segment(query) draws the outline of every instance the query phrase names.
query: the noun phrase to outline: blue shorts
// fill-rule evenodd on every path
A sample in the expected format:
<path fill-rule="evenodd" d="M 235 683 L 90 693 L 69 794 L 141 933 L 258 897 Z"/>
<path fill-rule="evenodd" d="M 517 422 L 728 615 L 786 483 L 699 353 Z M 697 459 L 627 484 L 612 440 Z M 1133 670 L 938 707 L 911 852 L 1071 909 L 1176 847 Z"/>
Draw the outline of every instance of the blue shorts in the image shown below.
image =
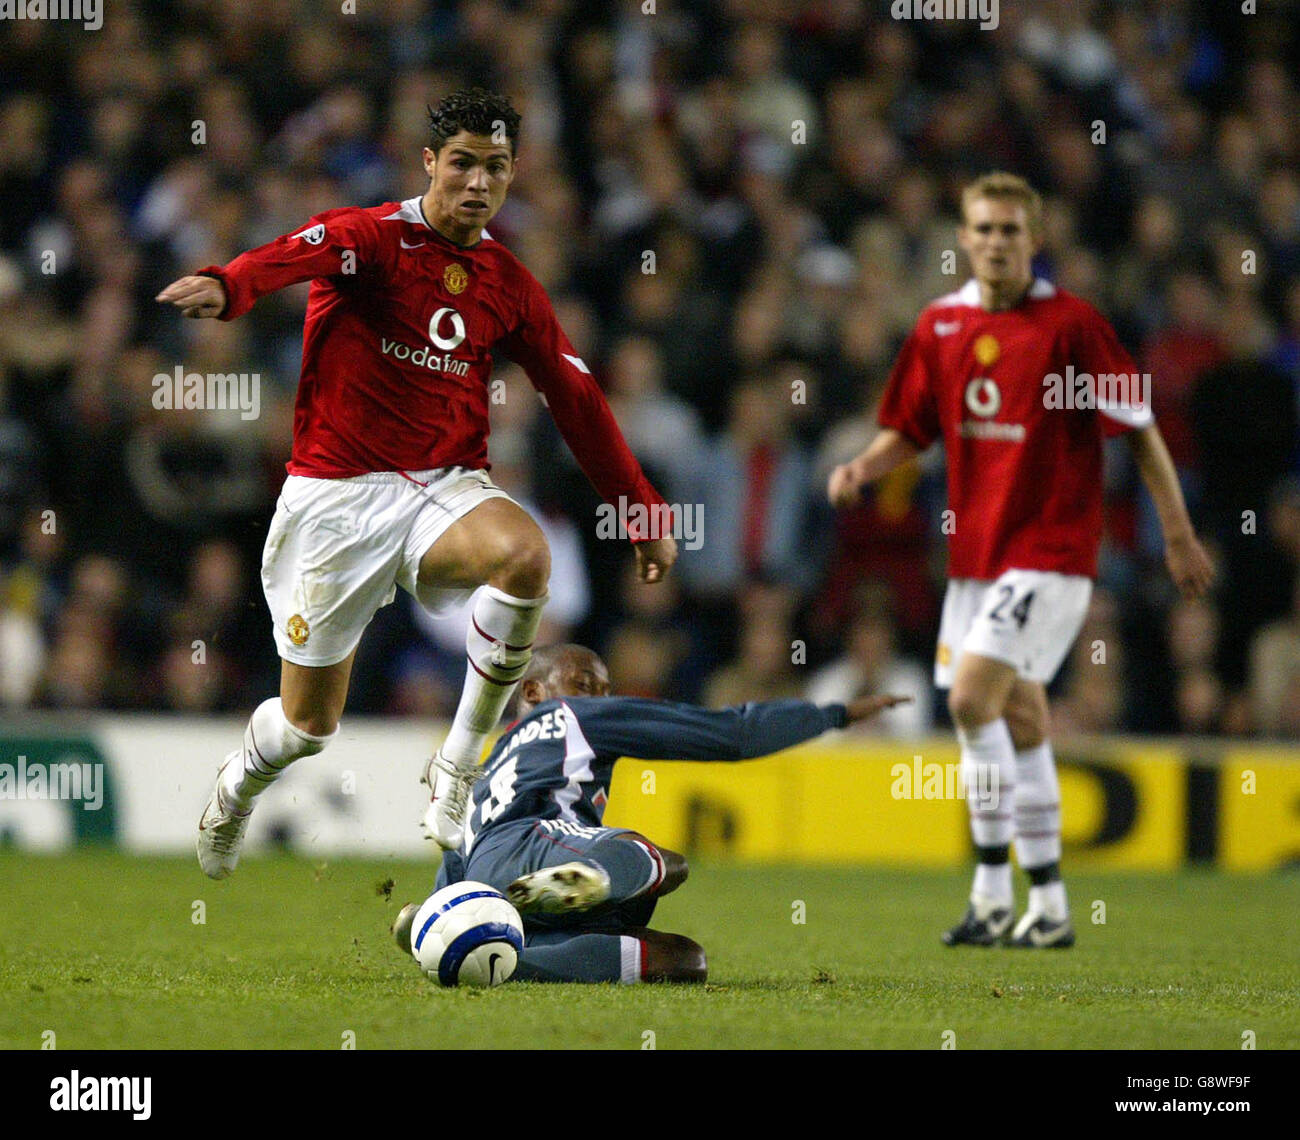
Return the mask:
<path fill-rule="evenodd" d="M 494 829 L 475 844 L 467 862 L 459 852 L 446 852 L 438 874 L 435 890 L 459 881 L 467 880 L 485 883 L 503 892 L 517 878 L 544 868 L 593 857 L 599 845 L 621 835 L 634 834 L 630 829 L 580 825 L 561 820 L 525 820 Z M 557 929 L 614 932 L 647 925 L 655 908 L 656 896 L 648 895 L 618 903 L 609 903 L 572 915 L 524 915 L 526 932 Z"/>

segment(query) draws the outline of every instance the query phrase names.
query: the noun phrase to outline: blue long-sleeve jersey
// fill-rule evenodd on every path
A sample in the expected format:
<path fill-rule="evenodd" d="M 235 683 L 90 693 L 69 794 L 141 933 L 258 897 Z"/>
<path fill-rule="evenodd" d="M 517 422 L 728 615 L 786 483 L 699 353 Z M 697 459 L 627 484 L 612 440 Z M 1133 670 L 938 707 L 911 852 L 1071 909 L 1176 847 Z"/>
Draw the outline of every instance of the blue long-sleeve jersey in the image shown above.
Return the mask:
<path fill-rule="evenodd" d="M 625 697 L 574 697 L 543 702 L 508 729 L 496 743 L 473 790 L 467 817 L 463 856 L 494 829 L 526 820 L 561 819 L 585 826 L 601 826 L 613 766 L 620 757 L 706 761 L 730 761 L 759 757 L 785 749 L 847 723 L 843 704 L 816 705 L 802 700 L 755 702 L 716 711 L 678 703 Z"/>

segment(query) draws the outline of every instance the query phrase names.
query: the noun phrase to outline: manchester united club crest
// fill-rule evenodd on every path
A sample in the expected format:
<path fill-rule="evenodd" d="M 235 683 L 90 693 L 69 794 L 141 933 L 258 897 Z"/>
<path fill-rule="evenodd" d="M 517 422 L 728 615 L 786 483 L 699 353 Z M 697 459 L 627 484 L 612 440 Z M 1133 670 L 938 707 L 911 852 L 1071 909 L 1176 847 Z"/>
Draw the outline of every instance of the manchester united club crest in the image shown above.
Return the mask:
<path fill-rule="evenodd" d="M 306 620 L 299 614 L 294 614 L 287 622 L 287 633 L 290 640 L 295 646 L 302 646 L 308 641 L 310 634 L 310 629 Z"/>
<path fill-rule="evenodd" d="M 448 291 L 454 295 L 459 294 L 467 287 L 469 278 L 467 271 L 461 264 L 453 262 L 448 264 L 444 271 L 444 284 Z"/>
<path fill-rule="evenodd" d="M 985 334 L 978 337 L 974 344 L 974 354 L 979 364 L 985 368 L 991 367 L 1000 357 L 1001 352 L 999 343 L 993 335 Z"/>

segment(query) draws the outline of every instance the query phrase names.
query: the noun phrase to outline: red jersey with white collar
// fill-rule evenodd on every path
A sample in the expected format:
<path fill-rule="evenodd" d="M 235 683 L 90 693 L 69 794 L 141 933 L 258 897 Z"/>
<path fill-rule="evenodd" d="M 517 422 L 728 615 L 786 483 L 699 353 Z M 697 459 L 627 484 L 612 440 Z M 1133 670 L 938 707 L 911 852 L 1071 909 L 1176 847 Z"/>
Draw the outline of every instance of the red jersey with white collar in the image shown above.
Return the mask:
<path fill-rule="evenodd" d="M 344 207 L 317 214 L 301 229 L 240 255 L 224 267 L 209 266 L 197 272 L 221 279 L 229 299 L 221 320 L 239 318 L 263 295 L 291 284 L 311 280 L 289 474 L 338 479 L 371 472 L 487 467 L 488 387 L 494 347 L 518 363 L 543 397 L 574 456 L 603 498 L 651 507 L 663 502 L 631 453 L 601 391 L 559 325 L 544 289 L 513 254 L 486 234 L 472 247 L 457 246 L 427 224 L 417 198 L 370 208 Z"/>
<path fill-rule="evenodd" d="M 949 577 L 991 580 L 1013 567 L 1094 577 L 1102 528 L 1102 444 L 1105 437 L 1153 423 L 1146 384 L 1107 321 L 1088 303 L 1037 278 L 1018 306 L 995 313 L 982 309 L 976 280 L 926 307 L 895 362 L 878 417 L 880 425 L 897 430 L 922 450 L 940 436 L 946 449 L 948 506 L 951 511 Z"/>

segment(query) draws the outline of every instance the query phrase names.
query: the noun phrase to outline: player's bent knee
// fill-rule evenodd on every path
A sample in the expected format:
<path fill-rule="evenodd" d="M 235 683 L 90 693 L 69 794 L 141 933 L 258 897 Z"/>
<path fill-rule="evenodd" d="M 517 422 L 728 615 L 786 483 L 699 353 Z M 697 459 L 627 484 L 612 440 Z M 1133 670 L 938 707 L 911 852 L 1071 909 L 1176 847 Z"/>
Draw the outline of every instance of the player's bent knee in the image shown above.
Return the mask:
<path fill-rule="evenodd" d="M 336 732 L 345 706 L 352 664 L 356 653 L 355 649 L 345 659 L 333 665 L 318 667 L 300 666 L 286 660 L 282 660 L 279 711 L 289 728 L 314 738 L 328 738 Z"/>
<path fill-rule="evenodd" d="M 1050 727 L 1050 711 L 1044 691 L 1027 685 L 1018 685 L 1003 713 L 1015 748 L 1019 751 L 1037 747 L 1047 737 Z"/>
<path fill-rule="evenodd" d="M 539 597 L 546 592 L 550 574 L 550 550 L 540 530 L 529 520 L 530 526 L 501 531 L 486 537 L 474 554 L 483 580 L 498 589 L 517 597 Z"/>
<path fill-rule="evenodd" d="M 538 597 L 546 591 L 550 574 L 550 552 L 544 540 L 539 537 L 538 541 L 527 541 L 514 544 L 508 551 L 504 562 L 498 570 L 499 588 L 518 597 Z"/>
<path fill-rule="evenodd" d="M 998 718 L 999 712 L 987 695 L 968 688 L 955 687 L 950 691 L 948 703 L 949 710 L 954 722 L 960 727 L 967 729 L 973 729 Z"/>
<path fill-rule="evenodd" d="M 303 721 L 290 720 L 290 724 L 300 732 L 312 737 L 329 737 L 334 735 L 338 727 L 338 720 L 330 720 L 326 718 L 304 718 Z"/>
<path fill-rule="evenodd" d="M 331 712 L 309 704 L 294 706 L 282 698 L 281 703 L 285 722 L 292 728 L 311 737 L 330 737 L 336 732 L 340 718 Z"/>
<path fill-rule="evenodd" d="M 664 878 L 659 890 L 659 894 L 667 894 L 681 886 L 687 879 L 689 875 L 689 866 L 685 857 L 678 853 L 662 848 L 657 848 L 664 864 Z"/>
<path fill-rule="evenodd" d="M 1036 747 L 1046 738 L 1046 726 L 1034 712 L 1021 709 L 1009 709 L 1004 713 L 1013 745 L 1018 752 Z"/>
<path fill-rule="evenodd" d="M 630 831 L 621 834 L 620 838 L 626 841 L 632 841 L 654 850 L 658 855 L 663 865 L 663 877 L 655 893 L 660 896 L 669 893 L 681 886 L 688 878 L 689 868 L 686 858 L 681 854 L 655 843 L 639 832 Z"/>

